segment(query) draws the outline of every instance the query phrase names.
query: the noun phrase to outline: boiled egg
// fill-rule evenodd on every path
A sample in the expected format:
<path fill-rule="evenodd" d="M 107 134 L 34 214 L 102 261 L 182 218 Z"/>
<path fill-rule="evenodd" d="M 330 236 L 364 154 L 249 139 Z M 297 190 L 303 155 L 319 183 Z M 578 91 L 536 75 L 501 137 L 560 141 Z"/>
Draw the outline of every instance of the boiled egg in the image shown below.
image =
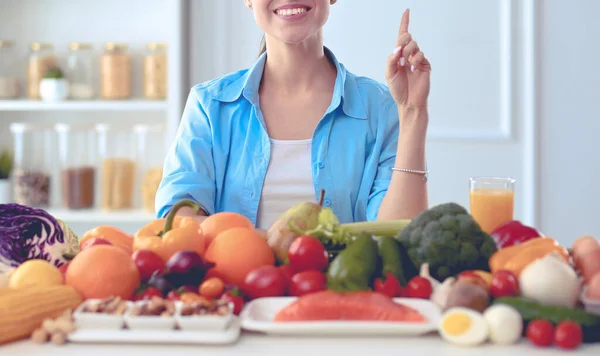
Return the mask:
<path fill-rule="evenodd" d="M 515 343 L 521 339 L 523 330 L 523 319 L 519 312 L 514 308 L 508 305 L 498 304 L 487 308 L 483 314 L 483 316 L 488 325 L 489 333 L 489 338 L 492 343 L 506 345 Z"/>
<path fill-rule="evenodd" d="M 461 346 L 475 346 L 484 343 L 487 339 L 489 335 L 488 325 L 482 314 L 472 309 L 461 307 L 454 307 L 446 311 L 442 316 L 438 330 L 442 338 L 448 342 Z"/>

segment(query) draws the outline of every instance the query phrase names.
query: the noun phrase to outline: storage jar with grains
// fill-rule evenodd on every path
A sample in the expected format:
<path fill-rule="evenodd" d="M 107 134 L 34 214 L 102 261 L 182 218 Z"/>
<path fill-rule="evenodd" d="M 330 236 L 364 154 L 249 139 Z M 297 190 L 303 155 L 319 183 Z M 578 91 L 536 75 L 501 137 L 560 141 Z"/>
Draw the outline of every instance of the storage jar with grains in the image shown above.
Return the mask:
<path fill-rule="evenodd" d="M 0 40 L 0 99 L 9 99 L 16 98 L 19 94 L 19 83 L 14 66 L 15 62 L 14 44 L 12 41 Z"/>
<path fill-rule="evenodd" d="M 47 126 L 19 123 L 13 123 L 10 127 L 14 141 L 14 156 L 13 187 L 14 199 L 17 204 L 33 207 L 40 207 L 44 208 L 49 207 L 50 203 L 51 184 L 51 156 L 52 152 L 51 148 L 52 130 Z"/>
<path fill-rule="evenodd" d="M 132 62 L 131 58 L 127 52 L 127 44 L 105 43 L 105 50 L 100 59 L 100 72 L 101 94 L 102 98 L 110 100 L 126 99 L 130 97 L 132 92 Z"/>
<path fill-rule="evenodd" d="M 95 162 L 96 150 L 94 139 L 95 133 L 92 126 L 88 125 L 70 125 L 61 123 L 54 126 L 58 137 L 58 152 L 60 160 L 60 171 L 62 204 L 64 208 L 71 209 L 80 209 L 93 208 L 94 204 L 96 173 Z"/>
<path fill-rule="evenodd" d="M 139 166 L 138 173 L 140 178 L 141 186 L 140 190 L 142 207 L 145 211 L 155 213 L 155 196 L 162 178 L 162 168 L 164 159 L 166 154 L 165 143 L 165 129 L 164 125 L 136 125 L 134 129 L 136 133 L 137 155 L 137 161 Z"/>
<path fill-rule="evenodd" d="M 98 151 L 101 162 L 100 170 L 101 184 L 101 205 L 104 210 L 114 210 L 129 209 L 133 208 L 136 168 L 135 141 L 131 127 L 121 126 L 112 126 L 104 124 L 97 124 L 96 128 L 98 144 Z"/>
<path fill-rule="evenodd" d="M 148 53 L 145 55 L 143 63 L 143 84 L 144 96 L 148 99 L 165 99 L 167 96 L 167 72 L 168 68 L 167 57 L 167 45 L 163 43 L 152 43 L 148 44 Z"/>
<path fill-rule="evenodd" d="M 56 58 L 54 54 L 54 49 L 52 44 L 35 42 L 30 45 L 30 52 L 28 64 L 28 97 L 31 99 L 40 99 L 40 83 L 49 68 L 55 67 L 57 64 Z"/>
<path fill-rule="evenodd" d="M 92 99 L 95 95 L 94 74 L 95 66 L 94 68 L 93 48 L 91 44 L 74 42 L 69 45 L 69 53 L 67 57 L 67 62 L 66 75 L 70 85 L 70 99 L 81 100 Z"/>

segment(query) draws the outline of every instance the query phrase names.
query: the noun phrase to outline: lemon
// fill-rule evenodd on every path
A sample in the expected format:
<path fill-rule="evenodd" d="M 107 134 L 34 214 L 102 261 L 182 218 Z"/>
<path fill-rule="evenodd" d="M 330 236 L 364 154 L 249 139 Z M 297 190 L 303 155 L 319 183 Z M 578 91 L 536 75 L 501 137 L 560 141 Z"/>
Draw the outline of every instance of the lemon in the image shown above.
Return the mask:
<path fill-rule="evenodd" d="M 9 278 L 9 287 L 12 288 L 39 287 L 54 286 L 64 284 L 64 280 L 62 275 L 58 268 L 57 268 L 48 261 L 38 259 L 34 259 L 25 262 L 15 269 Z"/>

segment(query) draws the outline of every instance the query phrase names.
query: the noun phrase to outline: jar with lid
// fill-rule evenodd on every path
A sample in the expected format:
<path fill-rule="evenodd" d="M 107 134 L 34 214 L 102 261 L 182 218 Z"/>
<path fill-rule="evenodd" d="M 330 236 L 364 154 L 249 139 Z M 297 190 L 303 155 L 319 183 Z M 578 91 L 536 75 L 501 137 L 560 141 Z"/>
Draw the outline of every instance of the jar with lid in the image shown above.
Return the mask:
<path fill-rule="evenodd" d="M 136 160 L 135 140 L 133 134 L 132 128 L 127 126 L 113 126 L 105 124 L 97 124 L 95 128 L 97 133 L 98 149 L 99 159 L 101 160 L 100 169 L 101 197 L 101 205 L 103 210 L 117 210 L 130 209 L 134 207 L 134 195 L 136 171 L 137 167 Z"/>
<path fill-rule="evenodd" d="M 103 99 L 113 100 L 126 99 L 130 97 L 132 92 L 132 61 L 130 56 L 127 52 L 127 45 L 109 42 L 105 44 L 105 50 L 100 59 L 100 69 L 101 75 L 100 79 L 101 87 L 101 95 Z"/>
<path fill-rule="evenodd" d="M 27 75 L 28 81 L 27 85 L 28 89 L 28 97 L 32 99 L 40 99 L 40 83 L 48 70 L 49 69 L 56 66 L 57 62 L 54 53 L 54 48 L 52 44 L 35 42 L 30 45 L 30 52 L 28 64 L 28 71 Z"/>
<path fill-rule="evenodd" d="M 58 141 L 58 154 L 60 161 L 61 194 L 63 207 L 69 209 L 82 209 L 93 208 L 94 204 L 96 175 L 95 156 L 96 151 L 94 141 L 94 133 L 93 126 L 89 125 L 72 125 L 60 123 L 55 125 Z"/>
<path fill-rule="evenodd" d="M 14 199 L 17 204 L 33 207 L 49 207 L 50 203 L 51 183 L 51 164 L 50 159 L 51 151 L 50 147 L 51 143 L 52 132 L 50 128 L 45 126 L 21 123 L 14 123 L 9 126 L 14 138 L 14 154 L 13 187 Z"/>
<path fill-rule="evenodd" d="M 0 40 L 0 99 L 9 99 L 16 98 L 19 94 L 19 81 L 15 74 L 16 72 L 14 67 L 15 61 L 14 42 L 5 40 Z"/>
<path fill-rule="evenodd" d="M 168 83 L 167 74 L 168 67 L 167 58 L 167 45 L 163 43 L 151 43 L 147 45 L 148 51 L 144 57 L 143 64 L 143 90 L 145 98 L 150 99 L 165 99 L 167 96 L 167 87 Z"/>
<path fill-rule="evenodd" d="M 138 171 L 138 175 L 141 187 L 140 191 L 142 210 L 153 213 L 155 212 L 155 196 L 162 178 L 162 172 L 163 162 L 166 154 L 165 139 L 165 129 L 164 125 L 145 125 L 141 124 L 135 126 L 134 129 L 136 136 Z"/>
<path fill-rule="evenodd" d="M 67 62 L 66 75 L 69 82 L 69 93 L 71 99 L 80 100 L 92 99 L 95 95 L 94 76 L 94 69 L 93 48 L 91 44 L 74 42 L 69 45 L 69 53 L 67 57 Z"/>

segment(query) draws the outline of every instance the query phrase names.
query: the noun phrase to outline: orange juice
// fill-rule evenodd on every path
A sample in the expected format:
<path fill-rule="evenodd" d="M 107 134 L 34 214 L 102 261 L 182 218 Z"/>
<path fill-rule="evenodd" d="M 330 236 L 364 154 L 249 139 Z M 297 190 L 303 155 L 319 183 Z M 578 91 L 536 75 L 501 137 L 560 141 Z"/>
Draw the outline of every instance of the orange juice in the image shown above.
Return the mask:
<path fill-rule="evenodd" d="M 505 189 L 489 189 L 483 188 L 471 190 L 470 195 L 470 204 L 471 214 L 484 231 L 488 234 L 501 225 L 509 221 L 513 220 L 514 200 L 514 191 Z"/>

